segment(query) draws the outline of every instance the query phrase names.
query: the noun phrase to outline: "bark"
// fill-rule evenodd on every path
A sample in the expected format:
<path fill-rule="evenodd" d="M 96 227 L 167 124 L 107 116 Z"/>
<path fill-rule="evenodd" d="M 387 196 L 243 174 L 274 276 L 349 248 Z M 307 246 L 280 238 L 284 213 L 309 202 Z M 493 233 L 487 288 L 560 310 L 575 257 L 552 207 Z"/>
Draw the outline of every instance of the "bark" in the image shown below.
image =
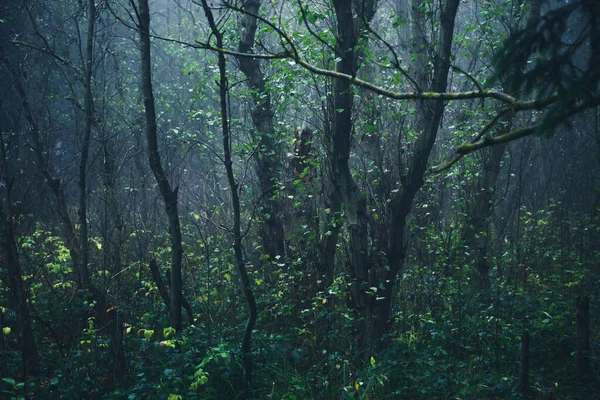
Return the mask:
<path fill-rule="evenodd" d="M 192 309 L 191 305 L 188 301 L 184 294 L 182 292 L 181 296 L 181 300 L 182 306 L 186 312 L 189 324 L 194 324 L 194 318 Z M 153 277 L 157 285 L 161 285 L 167 294 L 169 293 L 165 288 L 164 284 L 160 275 L 158 268 L 154 259 L 152 259 L 150 265 L 152 272 Z M 170 275 L 171 277 L 170 270 L 166 270 L 165 276 L 167 281 L 167 286 L 169 287 L 171 286 Z M 166 297 L 161 294 L 161 297 L 168 299 L 170 299 L 170 295 Z M 166 303 L 167 307 L 169 306 L 171 300 L 167 300 L 170 301 Z M 152 261 L 154 261 L 154 266 L 152 265 Z"/>
<path fill-rule="evenodd" d="M 166 286 L 161 276 L 156 260 L 154 258 L 150 260 L 149 266 L 153 280 L 157 286 L 158 292 L 161 297 L 167 308 L 169 308 L 171 304 L 170 296 Z"/>
<path fill-rule="evenodd" d="M 319 264 L 318 269 L 321 276 L 321 283 L 319 289 L 324 290 L 332 284 L 334 279 L 335 265 L 335 257 L 339 234 L 342 227 L 342 203 L 338 191 L 334 188 L 330 176 L 324 177 L 327 181 L 323 183 L 325 194 L 325 208 L 329 210 L 325 217 L 325 222 L 322 231 L 320 243 Z"/>
<path fill-rule="evenodd" d="M 349 81 L 342 79 L 335 79 L 333 83 L 333 107 L 334 111 L 333 135 L 328 142 L 329 161 L 333 182 L 343 204 L 346 218 L 345 223 L 349 234 L 350 266 L 354 281 L 351 288 L 353 304 L 359 316 L 358 337 L 362 357 L 368 358 L 376 338 L 373 329 L 373 306 L 374 296 L 368 293 L 369 285 L 368 238 L 368 219 L 365 199 L 351 174 L 349 162 L 352 139 L 352 126 L 353 92 Z M 359 2 L 354 9 L 352 0 L 334 0 L 333 2 L 337 23 L 337 33 L 336 56 L 341 59 L 336 66 L 336 72 L 355 76 L 357 68 L 357 59 L 355 51 L 363 24 L 371 20 L 375 11 L 376 1 Z"/>
<path fill-rule="evenodd" d="M 241 218 L 241 212 L 238 185 L 235 179 L 231 151 L 231 141 L 228 117 L 228 85 L 225 55 L 219 51 L 218 56 L 218 63 L 220 76 L 219 83 L 221 123 L 223 138 L 224 163 L 230 190 L 234 221 L 233 226 L 233 244 L 236 266 L 238 271 L 249 310 L 249 314 L 244 333 L 242 344 L 242 355 L 247 389 L 244 396 L 249 397 L 252 381 L 253 367 L 251 353 L 251 341 L 252 333 L 257 317 L 257 306 L 248 275 L 242 249 Z M 202 5 L 218 48 L 223 48 L 223 35 L 216 25 L 212 12 L 206 0 L 202 0 Z"/>
<path fill-rule="evenodd" d="M 275 256 L 285 257 L 285 246 L 283 222 L 281 217 L 282 207 L 278 196 L 276 196 L 279 170 L 281 171 L 281 147 L 277 142 L 273 123 L 274 113 L 272 109 L 270 93 L 266 88 L 264 74 L 258 59 L 247 57 L 237 57 L 238 67 L 247 79 L 247 84 L 251 91 L 252 103 L 251 117 L 258 136 L 258 145 L 255 154 L 256 170 L 262 192 L 263 222 L 260 233 L 265 254 L 269 255 L 269 260 L 275 260 Z M 260 0 L 252 0 L 244 3 L 243 8 L 252 15 L 246 14 L 242 15 L 240 21 L 241 35 L 238 49 L 240 53 L 252 53 L 257 27 L 257 19 L 253 15 L 257 15 L 261 4 Z"/>
<path fill-rule="evenodd" d="M 320 240 L 320 248 L 318 270 L 322 280 L 319 290 L 325 290 L 332 284 L 334 279 L 336 250 L 340 231 L 343 225 L 342 212 L 342 202 L 339 191 L 336 186 L 330 162 L 333 133 L 333 123 L 335 116 L 335 110 L 333 104 L 333 96 L 329 93 L 322 107 L 324 116 L 323 127 L 326 144 L 327 154 L 327 161 L 323 178 L 322 186 L 325 210 L 329 210 L 325 215 L 325 220 L 321 229 Z"/>
<path fill-rule="evenodd" d="M 148 0 L 139 0 L 139 24 L 141 59 L 141 75 L 146 121 L 146 130 L 148 146 L 148 156 L 149 164 L 160 190 L 163 199 L 168 220 L 171 248 L 171 295 L 170 318 L 171 326 L 177 330 L 181 328 L 182 315 L 181 310 L 182 285 L 181 270 L 183 250 L 177 198 L 177 188 L 173 189 L 168 180 L 167 174 L 163 168 L 158 147 L 156 115 L 153 93 L 151 69 L 150 18 Z"/>

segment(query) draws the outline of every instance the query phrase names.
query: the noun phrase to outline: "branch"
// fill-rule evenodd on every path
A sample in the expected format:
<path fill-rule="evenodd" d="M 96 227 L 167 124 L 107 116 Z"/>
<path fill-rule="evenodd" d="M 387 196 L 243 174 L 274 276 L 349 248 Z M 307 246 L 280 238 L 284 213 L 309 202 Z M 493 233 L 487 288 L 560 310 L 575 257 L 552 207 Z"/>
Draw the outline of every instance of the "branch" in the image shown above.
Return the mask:
<path fill-rule="evenodd" d="M 398 100 L 435 100 L 444 101 L 491 98 L 505 103 L 516 111 L 533 110 L 539 110 L 544 108 L 558 100 L 558 94 L 554 94 L 542 99 L 527 101 L 520 101 L 505 93 L 493 90 L 483 90 L 459 92 L 396 92 L 382 87 L 354 76 L 335 71 L 317 67 L 302 58 L 291 38 L 280 28 L 263 17 L 238 7 L 227 5 L 231 10 L 254 17 L 272 29 L 279 35 L 285 50 L 273 55 L 267 55 L 242 53 L 214 46 L 201 41 L 196 41 L 203 48 L 230 55 L 236 56 L 268 59 L 277 58 L 290 58 L 305 69 L 318 75 L 347 80 L 356 86 L 361 87 L 388 98 Z"/>
<path fill-rule="evenodd" d="M 513 130 L 509 132 L 494 137 L 484 136 L 502 117 L 512 110 L 511 108 L 505 108 L 499 112 L 493 120 L 489 122 L 479 134 L 474 138 L 472 142 L 457 146 L 455 150 L 457 153 L 453 159 L 447 163 L 437 167 L 432 168 L 432 173 L 439 173 L 447 170 L 455 164 L 466 155 L 474 152 L 483 148 L 506 143 L 537 133 L 546 128 L 548 124 L 547 119 L 548 111 L 543 119 L 538 123 L 534 125 Z M 591 108 L 597 107 L 600 103 L 600 98 L 592 98 L 567 108 L 552 120 L 552 129 L 579 113 Z M 549 112 L 552 113 L 552 108 Z"/>

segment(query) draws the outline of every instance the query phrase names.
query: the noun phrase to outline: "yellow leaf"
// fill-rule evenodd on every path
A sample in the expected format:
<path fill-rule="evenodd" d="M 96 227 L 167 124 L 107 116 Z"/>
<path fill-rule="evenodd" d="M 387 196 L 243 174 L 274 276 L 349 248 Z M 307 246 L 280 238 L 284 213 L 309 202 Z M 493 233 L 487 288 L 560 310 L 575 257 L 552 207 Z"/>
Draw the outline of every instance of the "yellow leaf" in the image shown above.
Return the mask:
<path fill-rule="evenodd" d="M 3 331 L 4 336 L 6 336 L 10 335 L 11 332 L 11 328 L 9 327 L 5 327 L 4 326 Z"/>

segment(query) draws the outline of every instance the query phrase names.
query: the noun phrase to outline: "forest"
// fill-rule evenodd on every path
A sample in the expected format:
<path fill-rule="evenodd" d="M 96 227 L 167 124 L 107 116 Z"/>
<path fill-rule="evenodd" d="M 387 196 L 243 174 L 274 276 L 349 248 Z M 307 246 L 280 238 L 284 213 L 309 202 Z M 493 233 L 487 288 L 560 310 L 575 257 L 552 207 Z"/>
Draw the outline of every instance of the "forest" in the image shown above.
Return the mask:
<path fill-rule="evenodd" d="M 600 1 L 587 0 L 0 0 L 0 399 L 596 399 L 600 394 Z"/>

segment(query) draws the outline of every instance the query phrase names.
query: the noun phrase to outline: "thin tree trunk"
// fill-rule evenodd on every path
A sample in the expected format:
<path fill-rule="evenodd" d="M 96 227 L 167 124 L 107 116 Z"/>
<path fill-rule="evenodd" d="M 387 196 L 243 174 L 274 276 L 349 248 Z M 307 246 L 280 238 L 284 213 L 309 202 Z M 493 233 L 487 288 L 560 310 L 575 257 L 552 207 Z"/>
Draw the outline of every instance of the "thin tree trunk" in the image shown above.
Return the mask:
<path fill-rule="evenodd" d="M 181 306 L 182 280 L 181 276 L 182 254 L 182 241 L 177 200 L 177 188 L 173 189 L 163 168 L 158 147 L 156 115 L 153 93 L 151 69 L 150 16 L 148 0 L 139 0 L 139 29 L 141 45 L 141 75 L 146 121 L 146 127 L 149 165 L 154 175 L 162 195 L 168 220 L 171 245 L 171 301 L 170 314 L 171 326 L 177 330 L 181 328 L 182 315 Z"/>
<path fill-rule="evenodd" d="M 149 266 L 153 280 L 157 286 L 158 292 L 168 309 L 171 304 L 170 296 L 168 291 L 161 276 L 156 260 L 153 257 L 150 261 Z"/>
<path fill-rule="evenodd" d="M 528 331 L 525 331 L 522 336 L 521 341 L 520 356 L 519 379 L 519 390 L 523 395 L 527 395 L 529 390 L 529 360 L 530 356 L 529 351 L 530 335 Z"/>
<path fill-rule="evenodd" d="M 231 141 L 228 117 L 228 82 L 226 73 L 226 62 L 224 53 L 218 52 L 218 61 L 220 77 L 219 82 L 221 121 L 223 136 L 224 163 L 230 189 L 234 221 L 233 228 L 233 245 L 236 264 L 249 310 L 249 314 L 242 342 L 242 355 L 247 388 L 244 396 L 249 397 L 252 381 L 253 367 L 251 353 L 251 341 L 252 333 L 257 317 L 257 306 L 248 275 L 242 249 L 241 218 L 241 213 L 238 184 L 235 179 L 231 151 Z M 205 0 L 201 1 L 212 32 L 216 39 L 217 48 L 223 48 L 223 35 L 216 25 L 212 11 Z"/>
<path fill-rule="evenodd" d="M 94 32 L 96 13 L 95 0 L 89 0 L 88 5 L 88 27 L 85 58 L 84 97 L 84 128 L 80 161 L 79 168 L 79 200 L 78 213 L 80 229 L 79 228 L 80 263 L 81 279 L 85 286 L 90 286 L 90 279 L 88 267 L 88 234 L 87 211 L 87 167 L 89 156 L 89 151 L 92 125 L 94 117 L 93 112 L 93 95 L 91 86 L 93 71 L 93 52 Z"/>

